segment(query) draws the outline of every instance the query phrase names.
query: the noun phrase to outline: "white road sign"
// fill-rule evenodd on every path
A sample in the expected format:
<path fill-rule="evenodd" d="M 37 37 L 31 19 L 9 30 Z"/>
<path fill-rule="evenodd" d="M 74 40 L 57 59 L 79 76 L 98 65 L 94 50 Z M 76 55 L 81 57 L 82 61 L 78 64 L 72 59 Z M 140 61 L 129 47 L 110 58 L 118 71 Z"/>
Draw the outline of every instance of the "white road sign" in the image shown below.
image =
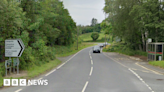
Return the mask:
<path fill-rule="evenodd" d="M 21 57 L 22 54 L 25 48 L 25 47 L 21 39 L 8 39 L 10 40 L 5 40 L 5 57 Z"/>

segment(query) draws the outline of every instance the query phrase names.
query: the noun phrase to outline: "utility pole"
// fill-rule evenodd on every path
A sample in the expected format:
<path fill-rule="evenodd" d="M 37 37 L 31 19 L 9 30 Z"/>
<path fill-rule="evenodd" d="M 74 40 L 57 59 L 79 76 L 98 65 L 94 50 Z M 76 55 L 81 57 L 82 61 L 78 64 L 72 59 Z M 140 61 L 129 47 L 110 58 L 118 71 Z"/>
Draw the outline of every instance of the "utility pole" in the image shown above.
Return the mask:
<path fill-rule="evenodd" d="M 77 29 L 77 51 L 78 49 L 78 27 Z"/>

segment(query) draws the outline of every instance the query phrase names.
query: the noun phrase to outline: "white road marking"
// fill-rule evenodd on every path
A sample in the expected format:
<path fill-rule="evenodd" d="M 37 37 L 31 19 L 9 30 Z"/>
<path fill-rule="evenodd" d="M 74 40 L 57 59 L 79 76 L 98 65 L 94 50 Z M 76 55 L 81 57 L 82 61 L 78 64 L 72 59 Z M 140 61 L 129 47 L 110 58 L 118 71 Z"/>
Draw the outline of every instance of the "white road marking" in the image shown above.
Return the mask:
<path fill-rule="evenodd" d="M 90 77 L 92 75 L 93 67 L 91 67 L 90 74 L 89 73 Z"/>
<path fill-rule="evenodd" d="M 57 69 L 61 68 L 65 63 L 61 64 L 61 65 L 57 67 Z"/>
<path fill-rule="evenodd" d="M 40 80 L 44 78 L 42 78 L 37 79 Z"/>
<path fill-rule="evenodd" d="M 79 53 L 84 50 L 87 49 L 87 48 L 81 50 L 75 54 L 70 58 L 62 64 L 55 69 L 45 75 L 46 76 L 50 75 L 52 72 L 57 71 L 55 70 L 60 68 L 69 61 Z M 89 48 L 91 47 L 87 47 Z"/>
<path fill-rule="evenodd" d="M 138 74 L 131 69 L 129 67 L 129 71 L 130 71 L 135 75 L 136 75 L 138 79 L 142 81 L 148 88 L 150 90 L 153 92 L 154 92 L 150 86 L 141 78 Z"/>
<path fill-rule="evenodd" d="M 134 63 L 137 65 L 147 70 L 151 71 L 156 74 L 160 75 L 164 75 L 163 74 L 153 70 L 147 68 L 137 63 Z M 116 62 L 124 67 L 128 68 L 130 67 L 128 67 L 116 60 L 110 57 L 103 53 L 104 55 Z M 145 72 L 149 72 L 147 71 L 142 71 Z M 133 70 L 135 70 L 134 68 Z"/>
<path fill-rule="evenodd" d="M 46 76 L 50 75 L 52 73 L 57 70 L 55 69 L 45 75 Z"/>
<path fill-rule="evenodd" d="M 82 91 L 80 92 L 85 92 L 85 90 L 88 84 L 88 81 L 87 81 L 84 86 Z"/>
<path fill-rule="evenodd" d="M 92 56 L 90 56 L 91 61 L 92 60 Z"/>
<path fill-rule="evenodd" d="M 139 62 L 135 63 L 137 65 L 147 70 L 151 71 L 156 74 L 160 75 L 164 75 L 158 72 L 147 68 L 139 64 L 137 63 Z"/>
<path fill-rule="evenodd" d="M 23 89 L 19 89 L 14 92 L 18 92 L 22 90 Z"/>
<path fill-rule="evenodd" d="M 93 65 L 93 60 L 91 60 L 91 65 Z"/>

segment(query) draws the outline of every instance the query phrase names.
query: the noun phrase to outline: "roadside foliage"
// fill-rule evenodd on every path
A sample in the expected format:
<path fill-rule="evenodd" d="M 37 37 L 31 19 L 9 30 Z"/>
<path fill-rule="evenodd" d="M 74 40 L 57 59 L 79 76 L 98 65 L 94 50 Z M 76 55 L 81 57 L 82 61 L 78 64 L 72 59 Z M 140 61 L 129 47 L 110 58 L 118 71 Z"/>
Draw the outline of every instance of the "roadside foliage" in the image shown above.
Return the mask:
<path fill-rule="evenodd" d="M 0 76 L 4 76 L 5 72 L 4 61 L 9 58 L 5 58 L 4 53 L 5 53 L 4 49 L 5 49 L 4 43 L 5 39 L 12 39 L 21 38 L 23 41 L 25 45 L 25 50 L 20 58 L 20 69 L 22 70 L 26 70 L 34 66 L 39 66 L 50 61 L 55 59 L 55 53 L 56 51 L 54 46 L 56 45 L 60 45 L 67 46 L 72 45 L 76 40 L 76 24 L 69 14 L 68 10 L 64 8 L 63 4 L 64 3 L 59 0 L 1 0 L 0 7 L 0 60 L 1 64 L 0 72 Z"/>
<path fill-rule="evenodd" d="M 124 46 L 132 50 L 135 50 L 146 51 L 146 42 L 148 38 L 152 38 L 153 40 L 153 42 L 163 42 L 164 40 L 164 2 L 161 1 L 163 0 L 105 0 L 105 5 L 104 9 L 103 9 L 105 13 L 109 15 L 106 19 L 105 21 L 112 24 L 109 24 L 113 27 L 107 27 L 109 31 L 109 29 L 111 29 L 110 34 L 111 34 L 115 37 L 119 37 L 121 40 L 121 41 L 125 43 Z M 101 24 L 102 26 L 105 24 Z"/>

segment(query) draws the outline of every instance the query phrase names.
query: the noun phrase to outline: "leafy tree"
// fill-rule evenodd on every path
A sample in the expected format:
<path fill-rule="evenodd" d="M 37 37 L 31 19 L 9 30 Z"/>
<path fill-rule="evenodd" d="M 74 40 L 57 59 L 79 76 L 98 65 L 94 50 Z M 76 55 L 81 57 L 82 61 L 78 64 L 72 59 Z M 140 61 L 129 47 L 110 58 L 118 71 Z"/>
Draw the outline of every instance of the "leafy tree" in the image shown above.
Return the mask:
<path fill-rule="evenodd" d="M 76 40 L 76 24 L 71 17 L 67 9 L 64 8 L 63 2 L 62 2 L 58 0 L 21 0 L 21 2 L 18 0 L 1 0 L 0 7 L 0 43 L 0 61 L 5 61 L 4 52 L 4 47 L 5 49 L 4 43 L 5 39 L 11 39 L 20 38 L 22 39 L 24 43 L 26 48 L 22 55 L 22 57 L 20 57 L 21 65 L 20 69 L 26 69 L 30 67 L 28 66 L 38 65 L 38 66 L 43 63 L 47 62 L 51 59 L 55 59 L 55 50 L 54 45 L 69 45 L 73 44 Z"/>
<path fill-rule="evenodd" d="M 96 41 L 99 37 L 99 33 L 97 32 L 93 32 L 91 35 L 91 38 L 94 40 L 92 41 Z"/>
<path fill-rule="evenodd" d="M 95 26 L 97 23 L 97 19 L 93 18 L 92 17 L 91 26 Z"/>

